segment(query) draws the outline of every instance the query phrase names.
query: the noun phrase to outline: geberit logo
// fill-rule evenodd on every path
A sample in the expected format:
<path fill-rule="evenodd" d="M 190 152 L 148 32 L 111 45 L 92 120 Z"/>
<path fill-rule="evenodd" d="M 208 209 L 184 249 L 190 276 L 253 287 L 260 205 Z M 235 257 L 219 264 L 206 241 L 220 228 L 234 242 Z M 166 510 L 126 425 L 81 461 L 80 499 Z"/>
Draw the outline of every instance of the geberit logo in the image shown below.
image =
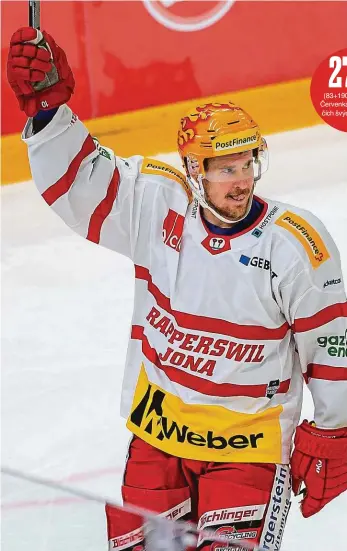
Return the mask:
<path fill-rule="evenodd" d="M 166 392 L 158 386 L 149 382 L 145 371 L 142 366 L 130 415 L 128 419 L 127 426 L 133 433 L 149 443 L 168 453 L 182 457 L 189 457 L 193 459 L 203 459 L 211 457 L 211 451 L 216 459 L 220 461 L 241 453 L 243 458 L 258 461 L 273 458 L 280 459 L 280 441 L 275 440 L 280 430 L 278 421 L 281 410 L 281 406 L 275 406 L 272 410 L 252 415 L 247 415 L 229 411 L 222 407 L 193 404 L 186 404 L 177 396 Z"/>

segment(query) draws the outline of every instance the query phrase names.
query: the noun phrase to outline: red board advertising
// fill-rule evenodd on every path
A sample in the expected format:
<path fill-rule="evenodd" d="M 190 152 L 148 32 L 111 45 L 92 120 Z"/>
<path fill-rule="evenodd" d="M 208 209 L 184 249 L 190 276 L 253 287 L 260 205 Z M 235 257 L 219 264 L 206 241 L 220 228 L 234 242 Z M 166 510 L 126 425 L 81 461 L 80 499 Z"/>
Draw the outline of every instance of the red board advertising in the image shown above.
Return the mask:
<path fill-rule="evenodd" d="M 66 51 L 76 78 L 76 92 L 71 102 L 81 118 L 91 118 L 201 97 L 303 78 L 311 76 L 316 67 L 327 54 L 346 46 L 347 2 L 285 2 L 209 1 L 192 0 L 188 1 L 152 0 L 123 1 L 59 2 L 43 0 L 41 4 L 42 28 L 50 32 Z M 27 2 L 13 2 L 3 1 L 2 6 L 2 133 L 20 131 L 26 118 L 18 110 L 15 99 L 6 82 L 5 70 L 10 36 L 18 27 L 27 25 Z"/>

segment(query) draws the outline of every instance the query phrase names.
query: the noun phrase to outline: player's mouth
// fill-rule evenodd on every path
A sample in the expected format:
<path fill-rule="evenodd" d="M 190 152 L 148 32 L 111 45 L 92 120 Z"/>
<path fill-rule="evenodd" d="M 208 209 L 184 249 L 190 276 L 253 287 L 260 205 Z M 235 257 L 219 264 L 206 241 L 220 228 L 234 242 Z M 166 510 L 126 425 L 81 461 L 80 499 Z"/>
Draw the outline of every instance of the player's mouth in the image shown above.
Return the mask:
<path fill-rule="evenodd" d="M 241 203 L 245 201 L 248 197 L 248 193 L 244 193 L 240 194 L 234 194 L 236 195 L 229 194 L 225 197 L 228 199 L 233 201 L 237 203 Z"/>

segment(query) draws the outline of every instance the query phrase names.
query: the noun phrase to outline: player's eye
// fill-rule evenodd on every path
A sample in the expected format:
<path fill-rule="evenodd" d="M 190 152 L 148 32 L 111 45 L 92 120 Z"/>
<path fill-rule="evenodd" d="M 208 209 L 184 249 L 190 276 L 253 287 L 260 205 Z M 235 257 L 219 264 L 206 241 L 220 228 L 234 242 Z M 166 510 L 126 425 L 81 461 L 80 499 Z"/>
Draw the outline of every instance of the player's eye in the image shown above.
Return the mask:
<path fill-rule="evenodd" d="M 234 172 L 234 168 L 232 167 L 226 167 L 222 169 L 221 172 L 225 174 L 233 174 Z"/>

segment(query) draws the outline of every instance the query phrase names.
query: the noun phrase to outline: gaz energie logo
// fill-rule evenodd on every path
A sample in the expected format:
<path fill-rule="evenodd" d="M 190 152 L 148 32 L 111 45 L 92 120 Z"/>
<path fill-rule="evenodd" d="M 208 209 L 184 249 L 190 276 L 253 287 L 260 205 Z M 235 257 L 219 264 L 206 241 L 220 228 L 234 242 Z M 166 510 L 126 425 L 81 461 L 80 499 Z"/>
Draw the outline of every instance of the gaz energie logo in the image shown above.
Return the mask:
<path fill-rule="evenodd" d="M 208 27 L 216 23 L 228 12 L 234 3 L 234 0 L 225 0 L 210 2 L 195 2 L 178 0 L 143 0 L 143 4 L 152 17 L 159 23 L 169 29 L 181 32 L 187 32 L 198 31 Z"/>

